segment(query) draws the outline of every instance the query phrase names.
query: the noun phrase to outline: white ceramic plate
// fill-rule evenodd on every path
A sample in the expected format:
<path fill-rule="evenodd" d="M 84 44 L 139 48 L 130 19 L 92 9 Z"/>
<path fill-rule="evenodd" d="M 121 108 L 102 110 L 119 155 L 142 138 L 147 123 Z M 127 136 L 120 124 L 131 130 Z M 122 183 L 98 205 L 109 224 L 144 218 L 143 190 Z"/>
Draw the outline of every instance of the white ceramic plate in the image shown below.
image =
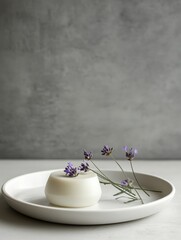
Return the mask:
<path fill-rule="evenodd" d="M 41 220 L 59 223 L 81 225 L 89 225 L 108 224 L 129 221 L 146 217 L 154 214 L 162 210 L 173 197 L 175 193 L 175 188 L 171 183 L 158 177 L 139 173 L 136 173 L 140 183 L 146 188 L 158 190 L 162 192 L 149 192 L 150 197 L 143 193 L 141 195 L 144 201 L 144 205 L 139 201 L 135 201 L 131 203 L 124 203 L 125 199 L 117 200 L 112 196 L 118 191 L 111 186 L 101 184 L 103 194 L 99 203 L 93 206 L 84 208 L 67 208 L 57 207 L 49 204 L 45 197 L 44 188 L 47 180 L 51 172 L 56 170 L 51 170 L 47 171 L 37 172 L 20 176 L 7 181 L 2 188 L 2 192 L 8 204 L 17 211 L 28 216 Z M 104 170 L 104 173 L 115 181 L 120 182 L 120 171 L 114 171 Z M 132 173 L 126 171 L 127 177 L 133 178 Z"/>

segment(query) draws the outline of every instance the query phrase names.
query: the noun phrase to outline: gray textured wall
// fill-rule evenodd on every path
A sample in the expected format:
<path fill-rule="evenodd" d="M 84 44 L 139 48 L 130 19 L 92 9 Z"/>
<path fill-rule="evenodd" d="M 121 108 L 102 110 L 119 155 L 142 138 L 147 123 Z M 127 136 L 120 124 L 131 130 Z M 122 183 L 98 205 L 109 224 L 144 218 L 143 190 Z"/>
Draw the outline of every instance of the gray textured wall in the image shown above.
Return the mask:
<path fill-rule="evenodd" d="M 54 0 L 0 0 L 0 158 L 82 158 L 82 149 L 92 150 L 96 157 L 100 157 L 100 148 L 105 144 L 109 144 L 115 148 L 115 153 L 117 157 L 123 156 L 118 149 L 126 144 L 137 147 L 139 151 L 139 158 L 181 158 L 181 108 L 180 104 L 181 100 L 181 1 L 176 0 Z"/>

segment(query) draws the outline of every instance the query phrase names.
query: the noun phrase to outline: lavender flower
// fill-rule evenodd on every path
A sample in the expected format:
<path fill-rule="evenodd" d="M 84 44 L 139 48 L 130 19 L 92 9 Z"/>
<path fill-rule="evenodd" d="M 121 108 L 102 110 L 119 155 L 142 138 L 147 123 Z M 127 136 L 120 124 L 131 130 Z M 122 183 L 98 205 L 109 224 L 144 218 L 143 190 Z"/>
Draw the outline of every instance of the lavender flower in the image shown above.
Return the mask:
<path fill-rule="evenodd" d="M 129 179 L 125 179 L 123 180 L 122 180 L 120 184 L 121 184 L 122 187 L 131 187 L 133 184 L 133 180 Z"/>
<path fill-rule="evenodd" d="M 93 156 L 94 155 L 90 152 L 86 152 L 88 151 L 84 150 L 84 156 L 86 160 L 90 160 Z"/>
<path fill-rule="evenodd" d="M 112 152 L 113 148 L 111 148 L 107 145 L 104 145 L 103 149 L 101 151 L 103 156 L 104 155 L 109 156 Z"/>
<path fill-rule="evenodd" d="M 87 172 L 89 169 L 89 165 L 87 161 L 83 161 L 81 164 L 81 165 L 78 169 L 81 171 Z"/>
<path fill-rule="evenodd" d="M 121 186 L 123 187 L 127 187 L 128 185 L 128 180 L 126 179 L 121 181 Z"/>
<path fill-rule="evenodd" d="M 67 176 L 72 177 L 74 177 L 78 175 L 79 173 L 78 169 L 75 167 L 73 165 L 70 161 L 67 166 L 65 168 L 64 172 L 65 172 Z"/>
<path fill-rule="evenodd" d="M 137 149 L 133 148 L 128 148 L 128 146 L 124 146 L 123 149 L 125 151 L 127 159 L 131 161 L 133 158 L 134 160 L 135 155 L 138 153 Z"/>

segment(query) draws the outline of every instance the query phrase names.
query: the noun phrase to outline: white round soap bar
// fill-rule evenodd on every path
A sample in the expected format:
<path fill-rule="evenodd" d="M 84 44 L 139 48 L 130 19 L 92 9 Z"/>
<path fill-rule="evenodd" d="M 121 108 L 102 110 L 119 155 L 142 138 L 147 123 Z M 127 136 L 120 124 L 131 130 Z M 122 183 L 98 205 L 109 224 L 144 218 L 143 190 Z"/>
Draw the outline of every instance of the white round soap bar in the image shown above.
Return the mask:
<path fill-rule="evenodd" d="M 65 207 L 85 207 L 90 206 L 96 204 L 99 200 L 101 196 L 101 189 L 99 181 L 97 175 L 91 171 L 86 172 L 82 173 L 75 177 L 72 177 L 66 176 L 64 171 L 62 170 L 51 173 L 46 184 L 45 189 L 45 195 L 49 202 L 55 205 Z"/>

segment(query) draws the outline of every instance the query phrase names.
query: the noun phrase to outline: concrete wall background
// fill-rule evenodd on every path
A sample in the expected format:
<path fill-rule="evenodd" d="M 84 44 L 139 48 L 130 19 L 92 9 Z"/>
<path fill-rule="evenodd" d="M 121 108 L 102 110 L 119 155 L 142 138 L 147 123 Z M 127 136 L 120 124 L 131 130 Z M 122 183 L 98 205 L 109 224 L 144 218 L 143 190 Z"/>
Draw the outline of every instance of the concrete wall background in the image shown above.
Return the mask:
<path fill-rule="evenodd" d="M 96 158 L 100 156 L 100 150 L 105 143 L 115 147 L 115 157 L 123 157 L 120 148 L 124 145 L 129 145 L 137 147 L 139 152 L 138 158 L 181 158 L 180 148 L 181 144 L 181 1 L 177 0 L 73 0 L 0 0 L 0 158 L 82 158 L 82 149 L 92 150 Z"/>

